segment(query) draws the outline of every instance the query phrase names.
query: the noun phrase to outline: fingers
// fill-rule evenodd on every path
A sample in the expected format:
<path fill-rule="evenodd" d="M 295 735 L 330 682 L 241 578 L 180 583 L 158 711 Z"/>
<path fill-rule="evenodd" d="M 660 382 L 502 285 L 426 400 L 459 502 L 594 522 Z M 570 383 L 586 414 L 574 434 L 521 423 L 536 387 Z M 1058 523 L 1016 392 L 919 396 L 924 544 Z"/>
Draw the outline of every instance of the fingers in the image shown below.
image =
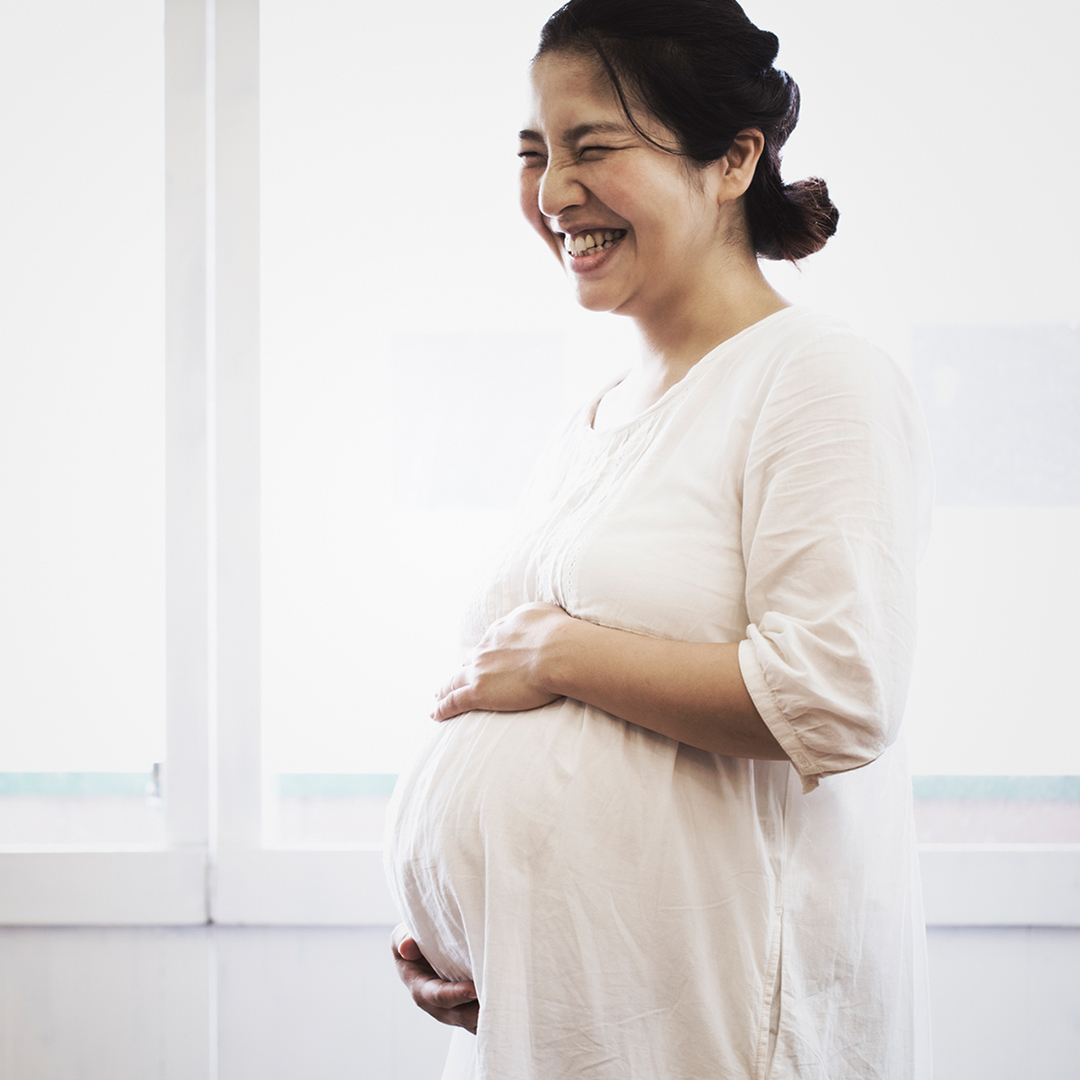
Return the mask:
<path fill-rule="evenodd" d="M 475 1035 L 477 1031 L 479 1015 L 479 1005 L 476 1001 L 451 1009 L 432 1009 L 421 1007 L 433 1018 L 446 1025 L 464 1027 Z"/>
<path fill-rule="evenodd" d="M 468 678 L 467 668 L 468 663 L 464 662 L 452 678 L 440 687 L 435 696 L 438 698 L 443 698 L 454 690 L 459 688 L 464 685 Z"/>
<path fill-rule="evenodd" d="M 435 995 L 413 994 L 413 1000 L 417 1005 L 435 1019 L 444 1024 L 463 1027 L 475 1034 L 477 1029 L 479 1014 L 479 1005 L 471 983 L 464 984 L 445 984 L 449 987 L 454 987 L 453 991 L 448 990 L 444 997 L 446 1001 L 456 1000 L 464 995 L 467 999 L 453 1005 L 439 1005 L 434 1003 Z"/>
<path fill-rule="evenodd" d="M 443 721 L 468 711 L 472 707 L 469 703 L 469 687 L 461 687 L 444 693 L 440 692 L 440 697 L 433 712 L 430 714 L 430 718 L 436 721 Z"/>
<path fill-rule="evenodd" d="M 435 1009 L 452 1010 L 460 1006 L 475 1002 L 477 998 L 475 987 L 471 981 L 459 982 L 446 982 L 435 977 L 417 980 L 413 989 L 414 1000 L 427 1010 Z"/>
<path fill-rule="evenodd" d="M 438 721 L 449 719 L 462 713 L 468 711 L 468 707 L 462 707 L 463 690 L 467 689 L 469 679 L 468 666 L 466 662 L 449 681 L 443 685 L 435 695 L 437 700 L 435 709 L 429 714 L 431 719 Z"/>
<path fill-rule="evenodd" d="M 455 992 L 447 995 L 447 1000 L 455 1000 L 461 997 L 467 998 L 460 1003 L 447 1007 L 435 1004 L 430 994 L 412 992 L 414 1003 L 429 1015 L 438 1021 L 447 1025 L 464 1027 L 475 1034 L 477 1029 L 479 1013 L 479 1004 L 471 984 L 448 984 L 459 989 Z M 471 987 L 468 991 L 463 990 L 465 986 Z"/>
<path fill-rule="evenodd" d="M 479 1015 L 479 1003 L 474 1001 L 451 1010 L 446 1010 L 446 1016 L 442 1022 L 456 1026 L 463 1027 L 476 1036 L 477 1032 Z"/>

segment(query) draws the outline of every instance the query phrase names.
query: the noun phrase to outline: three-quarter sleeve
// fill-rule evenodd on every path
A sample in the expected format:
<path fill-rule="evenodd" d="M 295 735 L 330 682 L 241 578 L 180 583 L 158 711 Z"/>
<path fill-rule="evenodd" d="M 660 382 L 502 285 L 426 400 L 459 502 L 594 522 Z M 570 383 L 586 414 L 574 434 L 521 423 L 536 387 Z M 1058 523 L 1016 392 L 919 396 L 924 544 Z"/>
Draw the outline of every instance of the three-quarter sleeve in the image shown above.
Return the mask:
<path fill-rule="evenodd" d="M 743 484 L 742 539 L 746 573 L 747 636 L 738 649 L 741 671 L 754 704 L 802 777 L 805 792 L 814 789 L 821 777 L 861 767 L 876 759 L 896 737 L 906 698 L 916 634 L 916 564 L 927 534 L 932 481 L 924 423 L 911 384 L 886 356 L 853 335 L 826 335 L 776 366 L 749 445 Z"/>

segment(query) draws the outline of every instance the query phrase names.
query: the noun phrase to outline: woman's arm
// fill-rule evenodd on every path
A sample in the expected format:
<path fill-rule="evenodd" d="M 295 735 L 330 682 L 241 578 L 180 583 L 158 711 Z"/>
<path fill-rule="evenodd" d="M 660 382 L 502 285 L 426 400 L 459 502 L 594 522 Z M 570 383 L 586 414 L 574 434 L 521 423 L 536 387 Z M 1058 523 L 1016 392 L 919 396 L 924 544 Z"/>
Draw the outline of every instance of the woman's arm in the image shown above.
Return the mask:
<path fill-rule="evenodd" d="M 791 760 L 809 792 L 821 778 L 868 765 L 893 742 L 901 722 L 914 653 L 916 564 L 926 536 L 933 481 L 926 434 L 912 386 L 885 356 L 845 331 L 831 330 L 811 336 L 775 377 L 757 416 L 745 466 L 741 502 L 742 550 L 745 569 L 746 640 L 738 645 L 663 641 L 575 620 L 551 605 L 524 605 L 493 625 L 452 682 L 442 689 L 435 717 L 442 720 L 470 709 L 515 710 L 534 708 L 565 694 L 696 747 L 733 756 Z"/>
<path fill-rule="evenodd" d="M 494 624 L 451 681 L 440 690 L 433 718 L 441 721 L 470 710 L 519 711 L 535 708 L 564 696 L 580 700 L 633 723 L 692 746 L 728 756 L 773 760 L 788 758 L 755 707 L 741 675 L 737 645 L 667 641 L 600 626 L 570 617 L 560 607 L 527 603 Z"/>

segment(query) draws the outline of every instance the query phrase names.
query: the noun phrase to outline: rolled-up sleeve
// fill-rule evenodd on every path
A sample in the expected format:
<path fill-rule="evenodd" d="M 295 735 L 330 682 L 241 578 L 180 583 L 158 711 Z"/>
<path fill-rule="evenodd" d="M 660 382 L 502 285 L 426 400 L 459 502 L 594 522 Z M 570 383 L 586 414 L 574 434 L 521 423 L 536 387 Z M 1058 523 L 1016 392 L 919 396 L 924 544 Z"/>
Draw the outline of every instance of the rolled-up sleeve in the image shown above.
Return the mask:
<path fill-rule="evenodd" d="M 916 634 L 916 565 L 927 535 L 932 482 L 925 428 L 911 384 L 885 355 L 854 336 L 839 334 L 821 339 L 777 366 L 751 438 L 743 481 L 743 546 L 749 626 L 739 649 L 740 669 L 754 704 L 799 773 L 807 793 L 825 776 L 861 767 L 876 759 L 896 737 L 905 705 Z"/>

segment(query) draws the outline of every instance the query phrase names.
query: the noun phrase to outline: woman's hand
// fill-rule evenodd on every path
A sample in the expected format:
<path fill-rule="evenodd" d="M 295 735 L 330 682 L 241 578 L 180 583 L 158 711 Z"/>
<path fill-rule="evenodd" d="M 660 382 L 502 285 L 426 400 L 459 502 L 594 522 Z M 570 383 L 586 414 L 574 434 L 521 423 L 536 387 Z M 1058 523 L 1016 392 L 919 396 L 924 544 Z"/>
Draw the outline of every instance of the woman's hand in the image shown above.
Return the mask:
<path fill-rule="evenodd" d="M 405 924 L 399 924 L 392 934 L 392 948 L 399 977 L 409 990 L 415 1003 L 435 1019 L 447 1025 L 464 1027 L 475 1035 L 477 1030 L 479 1009 L 475 987 L 471 981 L 453 982 L 440 979 L 425 959 Z"/>
<path fill-rule="evenodd" d="M 556 633 L 573 619 L 560 608 L 550 604 L 530 603 L 521 606 L 493 624 L 453 678 L 439 690 L 432 718 L 439 722 L 472 710 L 509 711 L 525 711 L 546 705 L 561 696 L 545 684 L 542 660 Z"/>
<path fill-rule="evenodd" d="M 561 697 L 568 697 L 675 740 L 709 752 L 750 759 L 788 760 L 787 754 L 757 710 L 742 678 L 737 643 L 685 642 L 654 638 L 573 618 L 555 605 L 532 603 L 521 606 L 493 624 L 456 674 L 439 692 L 433 719 L 444 720 L 471 710 L 522 711 L 537 708 Z"/>

